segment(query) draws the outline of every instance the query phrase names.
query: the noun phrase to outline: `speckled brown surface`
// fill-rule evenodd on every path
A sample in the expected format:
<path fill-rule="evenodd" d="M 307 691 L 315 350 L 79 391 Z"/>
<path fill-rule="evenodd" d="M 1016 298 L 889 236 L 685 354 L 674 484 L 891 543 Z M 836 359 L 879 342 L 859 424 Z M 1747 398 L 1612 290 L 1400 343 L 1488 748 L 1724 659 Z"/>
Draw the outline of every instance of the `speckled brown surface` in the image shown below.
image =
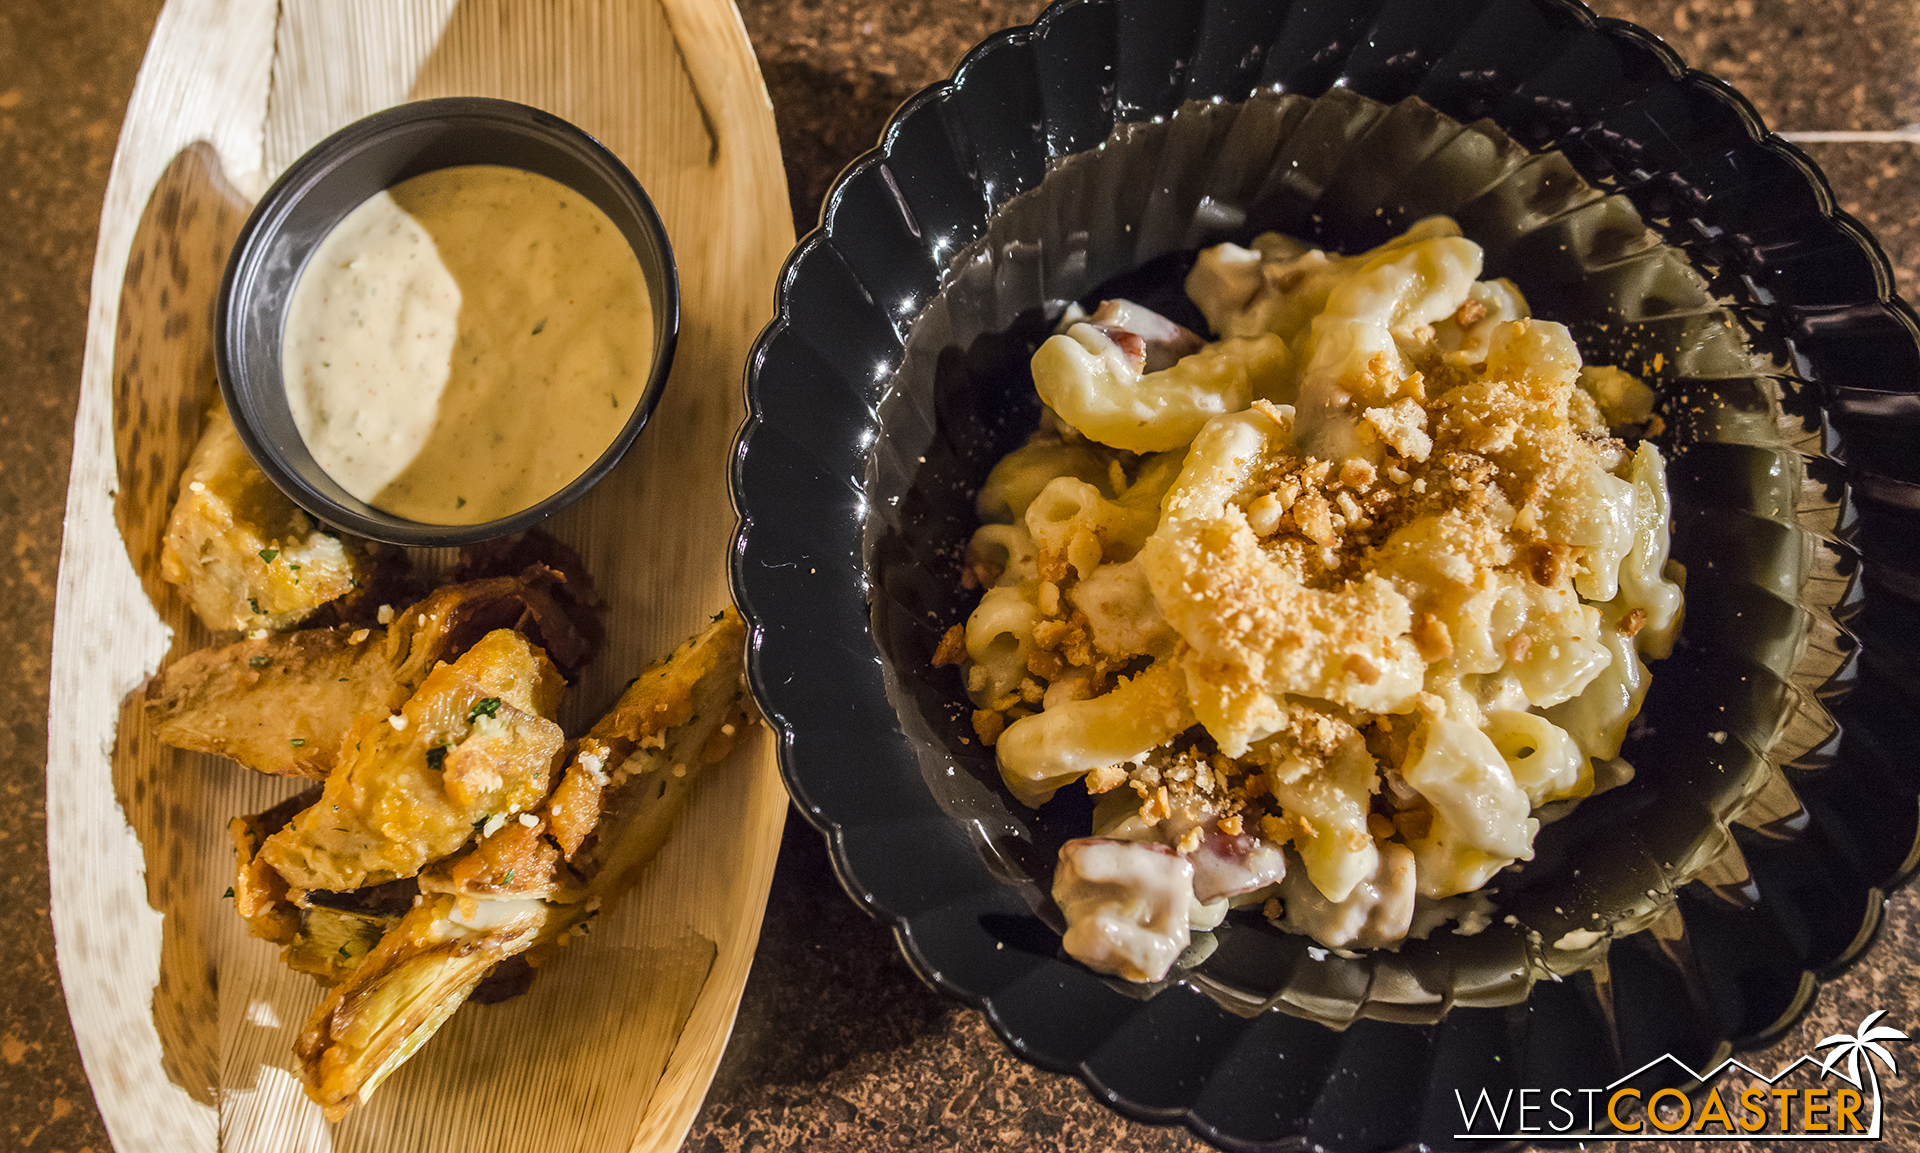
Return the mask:
<path fill-rule="evenodd" d="M 5 373 L 5 403 L 0 406 L 0 551 L 0 651 L 7 671 L 0 686 L 0 919 L 0 1148 L 102 1153 L 108 1148 L 66 1015 L 49 923 L 44 798 L 47 699 L 54 595 L 74 416 L 84 340 L 95 230 L 125 104 L 160 3 L 156 0 L 107 0 L 88 6 L 35 1 L 0 4 L 0 182 L 6 197 L 0 240 L 0 279 L 6 301 L 0 319 L 0 373 Z"/>
<path fill-rule="evenodd" d="M 816 224 L 820 203 L 834 176 L 854 157 L 872 145 L 889 115 L 908 96 L 928 84 L 946 77 L 968 48 L 997 29 L 1029 21 L 1046 6 L 1043 0 L 912 0 L 882 4 L 871 0 L 741 0 L 739 7 L 760 59 L 779 127 L 797 228 L 802 234 Z"/>
<path fill-rule="evenodd" d="M 1912 65 L 1920 55 L 1920 22 L 1909 0 L 1595 0 L 1590 5 L 1599 14 L 1634 21 L 1661 36 L 1694 67 L 1705 69 L 1742 90 L 1775 130 L 1895 129 L 1920 121 L 1920 79 Z"/>
<path fill-rule="evenodd" d="M 0 648 L 11 660 L 0 735 L 0 928 L 0 1149 L 104 1153 L 107 1143 L 66 1020 L 48 924 L 43 796 L 46 695 L 54 584 L 95 228 L 120 120 L 158 0 L 8 0 L 0 6 L 0 183 L 7 197 L 0 261 L 7 310 L 0 322 L 0 364 L 11 379 L 0 415 L 0 541 L 12 558 L 0 571 Z M 1077 1081 L 1036 1071 L 1012 1056 L 978 1016 L 928 989 L 905 967 L 886 930 L 864 916 L 837 888 L 821 840 L 796 816 L 784 843 L 759 953 L 732 1044 L 687 1145 L 692 1150 L 1163 1150 L 1200 1148 L 1188 1134 L 1127 1122 L 1103 1109 Z M 924 83 L 943 77 L 968 46 L 993 29 L 1030 18 L 1040 4 L 1002 0 L 747 0 L 743 6 L 777 111 L 799 229 L 810 228 L 831 177 L 870 142 L 895 105 Z M 1920 120 L 1920 10 L 1909 0 L 1598 0 L 1596 10 L 1644 24 L 1751 96 L 1773 128 L 1798 130 L 1896 129 Z M 1826 985 L 1808 1018 L 1777 1046 L 1749 1060 L 1767 1069 L 1884 1007 L 1897 1027 L 1920 1026 L 1920 894 L 1896 895 L 1882 938 L 1865 962 Z M 1840 204 L 1877 231 L 1909 299 L 1920 289 L 1920 159 L 1913 144 L 1807 144 L 1833 181 Z M 1920 1097 L 1907 1077 L 1888 1082 L 1889 1149 L 1920 1149 Z"/>

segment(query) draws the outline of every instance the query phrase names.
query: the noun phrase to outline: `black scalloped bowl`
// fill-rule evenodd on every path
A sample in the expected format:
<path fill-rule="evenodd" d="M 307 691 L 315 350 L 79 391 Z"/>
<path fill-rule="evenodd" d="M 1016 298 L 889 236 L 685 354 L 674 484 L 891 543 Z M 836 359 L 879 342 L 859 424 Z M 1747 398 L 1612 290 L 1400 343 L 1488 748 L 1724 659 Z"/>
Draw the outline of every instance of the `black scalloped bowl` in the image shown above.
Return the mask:
<path fill-rule="evenodd" d="M 1887 891 L 1915 868 L 1920 769 L 1902 714 L 1912 693 L 1920 471 L 1904 430 L 1920 420 L 1920 343 L 1911 311 L 1891 296 L 1885 259 L 1799 152 L 1769 136 L 1737 93 L 1680 65 L 1651 35 L 1557 0 L 1350 5 L 1082 0 L 987 40 L 954 75 L 903 105 L 875 150 L 848 169 L 782 275 L 779 315 L 756 348 L 732 483 L 741 518 L 732 579 L 753 631 L 749 677 L 782 742 L 785 777 L 857 901 L 891 924 L 918 972 L 983 1011 L 1019 1054 L 1076 1075 L 1129 1116 L 1179 1122 L 1226 1147 L 1311 1144 L 1343 1150 L 1456 1145 L 1452 1089 L 1602 1085 L 1664 1051 L 1696 1064 L 1779 1035 L 1807 1005 L 1817 978 L 1857 957 L 1877 927 Z M 1435 210 L 1453 214 L 1546 317 L 1567 321 L 1590 359 L 1645 371 L 1661 390 L 1675 506 L 1674 553 L 1690 570 L 1682 648 L 1659 665 L 1628 756 L 1640 776 L 1543 830 L 1536 860 L 1499 878 L 1494 927 L 1354 959 L 1328 955 L 1255 919 L 1229 921 L 1205 962 L 1150 990 L 1100 977 L 1062 957 L 1047 885 L 1056 846 L 1087 828 L 1088 802 L 1070 789 L 1037 814 L 1010 801 L 968 729 L 958 678 L 927 661 L 942 632 L 971 608 L 957 581 L 974 488 L 1038 417 L 1025 361 L 1065 301 L 1123 293 L 1178 314 L 1180 274 L 1199 246 L 1275 228 L 1351 251 Z M 1571 930 L 1600 927 L 1612 940 L 1556 950 Z"/>

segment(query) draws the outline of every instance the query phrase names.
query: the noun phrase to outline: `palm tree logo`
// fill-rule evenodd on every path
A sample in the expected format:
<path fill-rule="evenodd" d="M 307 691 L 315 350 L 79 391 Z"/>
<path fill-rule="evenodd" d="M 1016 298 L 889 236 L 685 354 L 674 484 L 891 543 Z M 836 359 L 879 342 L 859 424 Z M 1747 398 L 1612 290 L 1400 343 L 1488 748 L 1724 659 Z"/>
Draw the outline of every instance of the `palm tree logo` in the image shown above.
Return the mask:
<path fill-rule="evenodd" d="M 1879 1138 L 1881 1126 L 1881 1110 L 1880 1089 L 1875 1062 L 1876 1058 L 1886 1064 L 1890 1073 L 1897 1073 L 1896 1063 L 1891 1054 L 1880 1042 L 1890 1040 L 1908 1040 L 1908 1035 L 1900 1030 L 1876 1024 L 1888 1011 L 1880 1010 L 1871 1014 L 1861 1022 L 1853 1034 L 1840 1033 L 1829 1036 L 1816 1044 L 1815 1049 L 1832 1049 L 1820 1063 L 1822 1076 L 1836 1075 L 1841 1058 L 1846 1058 L 1846 1072 L 1838 1075 L 1860 1088 L 1860 1067 L 1862 1054 L 1866 1054 L 1866 1072 L 1872 1087 L 1873 1119 L 1868 1138 Z"/>

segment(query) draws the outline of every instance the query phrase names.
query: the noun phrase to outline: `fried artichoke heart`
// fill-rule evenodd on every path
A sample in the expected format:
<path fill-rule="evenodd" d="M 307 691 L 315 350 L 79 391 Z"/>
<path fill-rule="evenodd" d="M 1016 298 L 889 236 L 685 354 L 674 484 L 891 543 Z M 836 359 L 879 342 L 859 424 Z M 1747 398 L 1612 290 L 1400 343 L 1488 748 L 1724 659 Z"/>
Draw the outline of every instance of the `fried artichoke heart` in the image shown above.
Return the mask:
<path fill-rule="evenodd" d="M 320 788 L 314 787 L 296 795 L 259 814 L 234 818 L 227 827 L 236 852 L 236 876 L 230 891 L 236 912 L 246 923 L 250 935 L 284 946 L 292 944 L 302 928 L 302 910 L 291 900 L 289 887 L 284 877 L 259 857 L 259 850 L 268 837 L 282 829 L 296 814 L 319 800 Z"/>
<path fill-rule="evenodd" d="M 435 665 L 455 659 L 479 638 L 499 628 L 517 629 L 533 638 L 564 673 L 582 666 L 598 648 L 599 625 L 588 589 L 583 599 L 571 592 L 581 580 L 539 563 L 518 573 L 441 587 L 416 605 L 391 615 L 391 625 L 300 630 L 246 640 L 189 654 L 167 667 L 148 689 L 147 707 L 154 713 L 158 739 L 174 747 L 226 756 L 263 773 L 324 779 L 333 768 L 350 727 L 364 713 L 386 717 L 414 695 Z"/>
<path fill-rule="evenodd" d="M 539 938 L 552 936 L 566 907 L 530 900 L 470 902 L 471 912 L 463 911 L 458 897 L 443 895 L 426 899 L 406 914 L 347 978 L 333 988 L 307 1022 L 294 1046 L 308 1095 L 325 1109 L 328 1120 L 340 1120 L 353 1105 L 363 1102 L 386 1077 L 415 1052 L 467 998 L 492 966 L 529 948 Z"/>
<path fill-rule="evenodd" d="M 413 904 L 419 888 L 411 879 L 344 893 L 292 890 L 281 875 L 258 856 L 265 839 L 283 828 L 292 818 L 318 800 L 322 791 L 317 785 L 261 813 L 233 819 L 228 828 L 236 851 L 236 876 L 230 894 L 251 935 L 282 946 L 282 959 L 289 967 L 331 985 L 348 976 Z"/>
<path fill-rule="evenodd" d="M 576 766 L 586 779 L 604 774 L 599 820 L 570 859 L 591 871 L 590 894 L 610 898 L 627 889 L 665 842 L 700 770 L 725 758 L 748 723 L 750 705 L 744 681 L 745 626 L 731 606 L 703 632 L 634 680 L 612 710 L 592 728 L 548 810 L 564 844 L 579 827 L 586 800 L 559 795 L 572 779 Z M 604 745 L 606 761 L 595 770 L 596 744 Z"/>
<path fill-rule="evenodd" d="M 534 962 L 619 899 L 664 842 L 701 768 L 724 758 L 748 720 L 742 669 L 745 633 L 739 616 L 730 608 L 701 633 L 635 679 L 612 710 L 578 744 L 564 774 L 541 805 L 482 836 L 473 847 L 421 873 L 422 900 L 310 1016 L 296 1047 L 307 1092 L 335 1120 L 366 1099 L 385 1077 L 420 1047 L 498 962 L 532 950 Z"/>
<path fill-rule="evenodd" d="M 367 541 L 341 539 L 311 519 L 262 473 L 247 452 L 224 405 L 216 404 L 208 414 L 207 425 L 181 477 L 179 493 L 163 540 L 160 564 L 163 579 L 180 587 L 197 616 L 212 630 L 281 630 L 297 625 L 323 606 L 373 582 L 375 568 L 395 555 Z"/>
<path fill-rule="evenodd" d="M 537 896 L 556 901 L 579 901 L 625 888 L 664 842 L 700 769 L 725 757 L 745 722 L 745 693 L 741 675 L 745 628 L 731 607 L 702 632 L 636 678 L 613 708 L 577 743 L 557 784 L 538 809 L 482 836 L 471 849 L 428 868 L 420 877 L 421 890 L 478 897 Z"/>
<path fill-rule="evenodd" d="M 401 919 L 315 905 L 302 910 L 301 929 L 282 951 L 283 961 L 293 970 L 311 975 L 327 985 L 333 985 L 348 978 L 397 924 Z"/>
<path fill-rule="evenodd" d="M 297 889 L 350 890 L 413 876 L 427 864 L 455 852 L 480 829 L 538 805 L 549 791 L 553 766 L 565 739 L 552 717 L 564 686 L 552 663 L 519 633 L 503 628 L 489 633 L 451 664 L 435 668 L 396 714 L 367 713 L 355 721 L 343 743 L 341 761 L 326 783 L 320 799 L 263 842 L 259 857 Z"/>

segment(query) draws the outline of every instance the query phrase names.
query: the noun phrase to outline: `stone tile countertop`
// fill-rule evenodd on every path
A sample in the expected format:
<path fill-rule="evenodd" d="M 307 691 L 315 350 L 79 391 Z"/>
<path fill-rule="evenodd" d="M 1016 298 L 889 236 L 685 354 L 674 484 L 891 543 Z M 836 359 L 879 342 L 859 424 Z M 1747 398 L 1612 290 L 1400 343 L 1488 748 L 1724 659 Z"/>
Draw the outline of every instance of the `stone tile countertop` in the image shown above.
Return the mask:
<path fill-rule="evenodd" d="M 95 235 L 119 126 L 161 0 L 9 0 L 0 7 L 0 179 L 7 227 L 0 231 L 0 364 L 8 380 L 0 416 L 0 544 L 11 556 L 0 569 L 0 647 L 8 660 L 0 738 L 0 967 L 0 1148 L 101 1153 L 109 1148 L 68 1024 L 48 917 L 44 797 L 47 692 L 54 591 Z M 862 915 L 835 883 L 821 839 L 798 816 L 788 824 L 757 958 L 729 1050 L 686 1144 L 689 1150 L 1190 1150 L 1204 1147 L 1185 1132 L 1129 1122 L 1108 1111 L 1077 1081 L 1036 1070 L 1013 1056 L 979 1016 L 927 988 L 907 969 L 886 929 Z M 1793 132 L 1830 177 L 1841 205 L 1873 229 L 1895 265 L 1899 289 L 1912 300 L 1920 277 L 1920 7 L 1908 0 L 1592 0 L 1598 12 L 1647 25 L 1691 62 L 1741 87 L 1774 129 Z M 833 175 L 872 141 L 893 107 L 919 87 L 946 75 L 967 48 L 992 30 L 1033 18 L 1035 0 L 741 0 L 778 117 L 798 230 L 810 228 Z M 1880 940 L 1865 960 L 1825 986 L 1803 1024 L 1751 1063 L 1768 1070 L 1882 1007 L 1900 1028 L 1920 1023 L 1920 901 L 1911 890 L 1895 894 Z M 1888 1148 L 1920 1149 L 1920 1095 L 1910 1074 L 1887 1084 Z"/>

